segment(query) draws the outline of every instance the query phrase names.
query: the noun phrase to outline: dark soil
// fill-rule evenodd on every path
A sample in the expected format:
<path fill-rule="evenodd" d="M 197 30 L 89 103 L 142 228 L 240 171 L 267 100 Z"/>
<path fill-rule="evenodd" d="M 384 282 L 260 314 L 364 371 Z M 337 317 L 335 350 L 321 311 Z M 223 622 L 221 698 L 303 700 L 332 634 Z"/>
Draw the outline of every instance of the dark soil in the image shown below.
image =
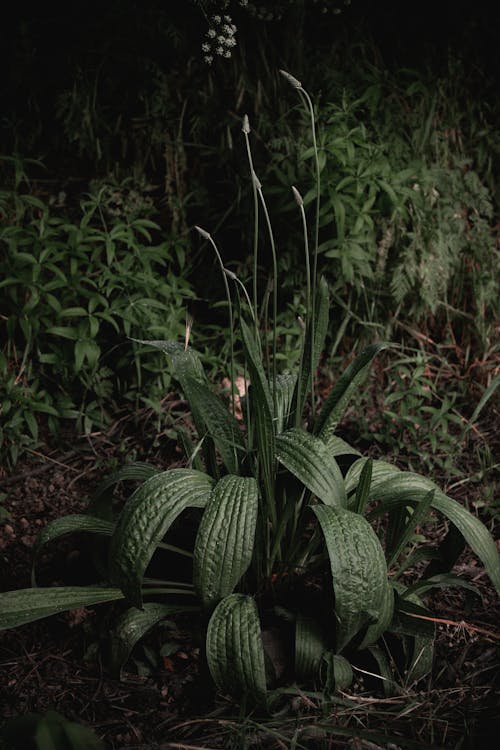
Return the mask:
<path fill-rule="evenodd" d="M 0 634 L 0 716 L 4 718 L 55 709 L 68 718 L 91 726 L 110 749 L 228 747 L 231 733 L 235 736 L 237 710 L 211 694 L 201 662 L 199 639 L 181 618 L 167 628 L 158 628 L 146 640 L 146 650 L 137 646 L 120 679 L 112 677 L 107 669 L 107 639 L 116 605 L 73 611 Z M 500 639 L 497 598 L 477 559 L 469 551 L 460 558 L 457 571 L 478 585 L 483 601 L 458 589 L 437 592 L 430 603 L 438 628 L 437 647 L 432 682 L 425 680 L 402 695 L 387 699 L 356 685 L 331 708 L 337 725 L 358 733 L 358 739 L 338 735 L 332 743 L 309 737 L 301 747 L 341 747 L 364 748 L 389 747 L 390 736 L 396 739 L 393 747 L 410 747 L 410 739 L 419 747 L 491 747 L 488 732 L 498 731 L 498 647 Z M 29 587 L 33 544 L 40 530 L 47 522 L 62 515 L 84 511 L 87 501 L 104 476 L 131 457 L 142 458 L 134 441 L 98 436 L 91 442 L 79 440 L 71 451 L 39 453 L 19 463 L 11 477 L 0 477 L 0 490 L 8 493 L 4 505 L 10 516 L 0 524 L 0 587 L 2 591 Z M 95 582 L 84 536 L 71 535 L 46 547 L 36 568 L 40 585 L 81 584 Z M 313 697 L 289 698 L 280 719 L 268 719 L 264 734 L 252 730 L 253 746 L 288 747 L 295 727 L 317 727 L 322 715 Z M 166 451 L 152 450 L 148 459 L 167 469 L 180 460 L 174 446 L 168 443 Z M 467 486 L 467 502 L 471 508 L 481 488 Z M 161 656 L 160 647 L 167 642 L 176 644 Z M 126 497 L 131 487 L 120 490 Z"/>

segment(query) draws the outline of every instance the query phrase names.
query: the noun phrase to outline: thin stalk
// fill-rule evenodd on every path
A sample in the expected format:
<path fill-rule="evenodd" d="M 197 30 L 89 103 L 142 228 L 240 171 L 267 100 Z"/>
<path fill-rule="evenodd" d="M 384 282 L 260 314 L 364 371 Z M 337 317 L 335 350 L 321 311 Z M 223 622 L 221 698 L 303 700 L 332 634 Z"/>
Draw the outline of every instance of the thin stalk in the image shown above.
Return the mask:
<path fill-rule="evenodd" d="M 315 365 L 314 358 L 314 317 L 311 302 L 311 279 L 310 258 L 307 223 L 302 197 L 299 191 L 292 185 L 293 194 L 300 210 L 302 220 L 306 271 L 306 328 L 309 327 L 311 341 L 310 350 L 310 377 L 311 397 L 312 409 L 314 404 L 314 369 Z M 301 368 L 299 372 L 298 384 L 301 381 L 303 358 L 301 356 Z M 297 404 L 299 415 L 300 416 L 302 412 L 303 404 Z M 303 398 L 307 401 L 307 387 Z M 307 339 L 304 335 L 304 346 Z"/>
<path fill-rule="evenodd" d="M 192 558 L 195 556 L 190 552 L 174 545 L 169 544 L 165 543 L 159 543 L 157 546 L 158 548 L 167 550 L 168 551 L 174 552 L 181 555 Z"/>
<path fill-rule="evenodd" d="M 193 596 L 197 596 L 194 590 L 188 590 L 177 588 L 167 588 L 162 587 L 158 588 L 147 589 L 142 591 L 143 596 L 155 594 L 177 594 Z"/>
<path fill-rule="evenodd" d="M 142 582 L 146 585 L 155 585 L 180 586 L 186 588 L 193 589 L 194 587 L 192 583 L 186 582 L 173 581 L 160 579 L 150 578 L 144 578 Z"/>
<path fill-rule="evenodd" d="M 264 212 L 270 240 L 273 263 L 273 319 L 272 342 L 272 372 L 273 394 L 273 400 L 274 416 L 276 416 L 277 410 L 276 393 L 277 361 L 276 357 L 277 347 L 277 337 L 276 333 L 278 296 L 277 287 L 277 257 L 273 231 L 269 214 L 263 193 L 261 184 L 254 172 L 254 180 Z"/>
<path fill-rule="evenodd" d="M 257 190 L 254 178 L 254 169 L 249 138 L 250 128 L 248 116 L 244 114 L 242 130 L 244 134 L 251 177 L 254 205 L 254 225 L 253 248 L 253 305 L 255 313 L 255 334 L 258 341 L 258 291 L 257 287 L 258 263 L 258 245 L 259 223 L 259 216 Z"/>
<path fill-rule="evenodd" d="M 195 226 L 196 229 L 203 238 L 209 241 L 213 248 L 220 266 L 224 283 L 228 305 L 229 315 L 230 339 L 230 368 L 231 390 L 232 413 L 235 418 L 235 401 L 234 397 L 235 377 L 234 348 L 234 328 L 232 303 L 230 291 L 224 265 L 219 251 L 216 244 L 210 234 L 210 233 L 198 226 Z"/>
<path fill-rule="evenodd" d="M 237 283 L 242 290 L 253 319 L 254 323 L 256 323 L 256 315 L 253 306 L 246 288 L 242 281 L 238 277 L 235 273 L 228 269 L 224 267 L 224 272 L 229 278 Z"/>
<path fill-rule="evenodd" d="M 319 157 L 316 134 L 316 125 L 313 104 L 308 92 L 304 89 L 300 81 L 286 71 L 282 70 L 280 72 L 285 78 L 298 92 L 305 103 L 306 109 L 310 115 L 313 146 L 315 161 L 316 183 L 316 207 L 314 241 L 312 283 L 312 321 L 315 317 L 316 305 L 317 273 L 317 260 L 319 244 L 320 195 L 321 183 L 320 176 Z M 312 401 L 311 405 L 312 415 L 314 421 L 315 394 L 314 396 L 314 374 L 313 370 L 311 374 L 312 380 Z M 311 329 L 311 335 L 314 336 L 314 331 Z M 313 338 L 311 342 L 313 350 Z"/>

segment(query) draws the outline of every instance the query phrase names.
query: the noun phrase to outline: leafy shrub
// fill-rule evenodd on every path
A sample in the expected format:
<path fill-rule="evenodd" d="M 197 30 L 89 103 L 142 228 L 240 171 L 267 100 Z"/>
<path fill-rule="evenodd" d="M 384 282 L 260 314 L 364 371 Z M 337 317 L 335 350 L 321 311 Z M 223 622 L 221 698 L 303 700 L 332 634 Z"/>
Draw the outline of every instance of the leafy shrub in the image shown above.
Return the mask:
<path fill-rule="evenodd" d="M 49 414 L 48 425 L 52 432 L 58 430 L 60 419 L 75 419 L 80 430 L 87 432 L 108 422 L 115 407 L 131 401 L 136 407 L 141 399 L 140 393 L 147 384 L 147 404 L 156 403 L 167 391 L 171 380 L 138 343 L 132 341 L 133 359 L 130 363 L 130 339 L 140 331 L 149 330 L 157 336 L 179 335 L 183 328 L 185 299 L 193 295 L 190 286 L 176 271 L 185 271 L 185 248 L 181 241 L 174 242 L 162 236 L 158 225 L 149 217 L 153 212 L 151 204 L 132 184 L 107 182 L 92 185 L 90 192 L 80 203 L 78 220 L 73 221 L 58 214 L 47 201 L 25 192 L 23 181 L 0 194 L 1 228 L 0 287 L 2 291 L 1 314 L 4 344 L 1 356 L 3 432 L 0 450 L 7 452 L 14 464 L 21 446 L 38 439 L 37 413 Z"/>
<path fill-rule="evenodd" d="M 190 405 L 199 440 L 188 447 L 189 467 L 162 471 L 141 463 L 123 468 L 102 486 L 86 516 L 66 516 L 46 526 L 36 548 L 64 533 L 80 530 L 111 538 L 106 558 L 100 558 L 100 567 L 109 583 L 101 586 L 28 589 L 1 594 L 1 628 L 13 627 L 66 609 L 123 599 L 130 605 L 117 622 L 113 642 L 113 664 L 119 670 L 140 636 L 174 612 L 198 612 L 206 626 L 206 659 L 218 690 L 263 706 L 269 703 L 268 687 L 278 687 L 282 674 L 273 654 L 282 648 L 287 658 L 288 674 L 303 682 L 322 680 L 326 694 L 349 685 L 353 678 L 352 666 L 366 655 L 377 664 L 388 692 L 397 688 L 389 663 L 402 654 L 404 681 L 415 682 L 431 670 L 434 630 L 423 598 L 430 588 L 456 584 L 472 586 L 448 573 L 460 548 L 445 541 L 439 548 L 415 547 L 415 536 L 439 512 L 453 525 L 453 535 L 467 542 L 482 561 L 496 588 L 500 591 L 500 560 L 492 537 L 480 521 L 423 475 L 402 471 L 383 461 L 369 461 L 336 434 L 336 428 L 349 400 L 378 352 L 388 345 L 375 342 L 355 358 L 338 379 L 318 413 L 313 376 L 327 332 L 330 301 L 326 280 L 316 278 L 317 234 L 309 253 L 307 224 L 302 198 L 293 188 L 304 230 L 306 270 L 305 321 L 300 336 L 300 359 L 293 371 L 278 372 L 276 331 L 260 336 L 257 293 L 252 299 L 236 275 L 226 269 L 211 234 L 198 227 L 199 234 L 212 247 L 223 274 L 229 313 L 231 348 L 230 380 L 234 388 L 236 373 L 234 325 L 235 305 L 244 364 L 237 372 L 248 374 L 251 385 L 238 403 L 233 391 L 228 404 L 210 388 L 197 354 L 186 342 L 147 341 L 165 353 Z M 157 549 L 192 559 L 192 579 L 177 581 L 147 578 L 147 567 Z M 187 511 L 199 519 L 193 552 L 174 545 L 170 531 L 175 521 Z M 116 482 L 132 478 L 144 482 L 115 517 L 109 490 Z M 277 264 L 271 223 L 260 183 L 252 169 L 252 187 L 263 212 L 276 268 Z M 416 562 L 429 559 L 434 563 L 415 580 L 403 575 Z M 310 98 L 297 80 L 285 73 L 311 114 Z M 278 281 L 274 275 L 271 294 L 273 314 L 277 311 Z M 249 144 L 249 123 L 245 117 L 242 129 Z M 239 404 L 244 429 L 236 417 Z"/>

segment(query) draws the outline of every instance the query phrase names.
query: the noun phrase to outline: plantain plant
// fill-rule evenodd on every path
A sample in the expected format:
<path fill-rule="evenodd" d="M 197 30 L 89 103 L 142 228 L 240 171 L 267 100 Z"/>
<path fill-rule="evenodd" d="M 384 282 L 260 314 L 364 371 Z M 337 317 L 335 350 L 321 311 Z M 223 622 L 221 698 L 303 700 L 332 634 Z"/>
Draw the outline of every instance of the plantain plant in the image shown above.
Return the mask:
<path fill-rule="evenodd" d="M 320 192 L 313 103 L 299 81 L 284 72 L 310 114 L 316 161 L 316 212 L 311 251 L 306 216 L 301 194 L 294 188 L 303 230 L 306 274 L 305 321 L 300 321 L 301 355 L 294 372 L 278 372 L 276 327 L 268 337 L 259 322 L 267 320 L 268 300 L 259 301 L 257 291 L 259 215 L 263 215 L 274 264 L 270 303 L 274 318 L 279 304 L 275 241 L 262 188 L 253 168 L 248 117 L 243 122 L 255 203 L 254 279 L 251 296 L 235 274 L 225 269 L 218 249 L 209 232 L 197 227 L 201 236 L 213 249 L 223 275 L 230 318 L 231 351 L 230 382 L 242 373 L 249 385 L 238 406 L 234 389 L 227 402 L 210 386 L 196 351 L 186 342 L 144 341 L 164 352 L 190 406 L 198 442 L 187 444 L 188 466 L 161 471 L 142 463 L 125 467 L 104 483 L 86 515 L 66 516 L 47 525 L 39 537 L 34 557 L 43 544 L 65 533 L 81 530 L 108 538 L 106 561 L 95 554 L 105 584 L 85 587 L 36 588 L 0 594 L 0 627 L 14 627 L 67 609 L 123 599 L 130 605 L 118 619 L 113 637 L 113 664 L 119 669 L 142 634 L 174 612 L 195 612 L 206 629 L 206 660 L 216 687 L 225 693 L 265 706 L 279 681 L 322 681 L 327 692 L 350 685 L 353 666 L 367 657 L 378 666 L 386 691 L 397 689 L 391 669 L 397 652 L 406 683 L 418 680 L 431 670 L 434 631 L 424 595 L 434 586 L 471 585 L 448 572 L 466 542 L 480 558 L 496 589 L 500 591 L 500 560 L 489 530 L 462 506 L 442 492 L 429 478 L 365 457 L 335 433 L 350 398 L 368 372 L 371 361 L 387 343 L 376 342 L 359 354 L 339 377 L 320 409 L 315 392 L 314 375 L 327 333 L 329 304 L 328 284 L 317 273 Z M 148 578 L 148 567 L 155 552 L 181 558 L 192 573 L 190 581 Z M 450 522 L 450 530 L 439 548 L 416 545 L 415 538 L 433 518 L 436 510 Z M 115 483 L 128 479 L 144 481 L 116 517 L 108 493 Z M 179 547 L 172 536 L 174 522 L 185 513 L 198 522 L 192 550 Z M 241 343 L 243 367 L 236 367 L 235 338 Z M 416 580 L 409 573 L 424 563 L 425 572 Z"/>

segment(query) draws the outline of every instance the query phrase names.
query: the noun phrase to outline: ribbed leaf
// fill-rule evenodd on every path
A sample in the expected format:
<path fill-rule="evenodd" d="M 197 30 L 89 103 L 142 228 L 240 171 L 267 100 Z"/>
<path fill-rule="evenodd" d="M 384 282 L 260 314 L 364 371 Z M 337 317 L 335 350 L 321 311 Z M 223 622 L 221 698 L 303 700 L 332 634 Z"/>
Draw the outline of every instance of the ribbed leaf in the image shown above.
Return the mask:
<path fill-rule="evenodd" d="M 209 476 L 198 471 L 187 469 L 172 469 L 149 479 L 138 489 L 130 499 L 122 512 L 111 540 L 109 560 L 111 580 L 119 586 L 130 603 L 140 609 L 142 605 L 141 583 L 145 571 L 154 552 L 171 525 L 183 510 L 189 507 L 204 507 L 211 491 L 213 482 Z"/>
<path fill-rule="evenodd" d="M 362 516 L 368 501 L 372 475 L 373 464 L 372 460 L 368 460 L 363 467 L 360 477 L 358 485 L 356 489 L 355 504 L 354 511 Z"/>
<path fill-rule="evenodd" d="M 327 675 L 325 687 L 325 691 L 330 694 L 338 690 L 344 690 L 350 686 L 354 677 L 352 667 L 348 660 L 342 656 L 329 651 L 323 657 L 327 666 Z"/>
<path fill-rule="evenodd" d="M 96 501 L 102 497 L 110 488 L 122 481 L 132 481 L 136 480 L 142 482 L 159 473 L 161 470 L 144 462 L 134 462 L 122 467 L 104 480 L 99 486 L 91 501 Z"/>
<path fill-rule="evenodd" d="M 292 428 L 276 438 L 276 458 L 313 493 L 327 505 L 341 506 L 346 504 L 346 498 L 343 478 L 337 463 L 331 452 L 321 440 L 299 428 Z"/>
<path fill-rule="evenodd" d="M 252 396 L 251 400 L 254 411 L 256 430 L 256 444 L 268 502 L 273 497 L 275 446 L 275 430 L 273 418 L 273 405 L 270 388 L 265 375 L 258 346 L 253 334 L 243 320 L 240 320 L 242 339 L 247 364 L 250 376 L 252 391 Z"/>
<path fill-rule="evenodd" d="M 346 369 L 328 395 L 319 416 L 314 430 L 315 434 L 322 438 L 327 445 L 332 437 L 353 393 L 359 386 L 367 375 L 369 367 L 373 359 L 382 349 L 387 348 L 389 344 L 381 342 L 367 347 Z"/>
<path fill-rule="evenodd" d="M 76 586 L 47 588 L 33 588 L 7 592 L 0 594 L 0 630 L 15 627 L 65 611 L 122 599 L 124 594 L 117 588 L 111 587 L 89 586 L 80 587 Z"/>
<path fill-rule="evenodd" d="M 380 646 L 374 645 L 368 649 L 376 661 L 378 666 L 382 684 L 385 696 L 388 697 L 394 695 L 396 686 L 394 682 L 388 657 L 385 651 Z"/>
<path fill-rule="evenodd" d="M 371 487 L 374 486 L 384 479 L 391 477 L 401 472 L 396 466 L 387 462 L 379 460 L 373 460 L 372 465 Z M 349 469 L 345 478 L 345 482 L 346 492 L 349 494 L 357 488 L 361 474 L 366 463 L 370 459 L 363 457 L 353 463 Z"/>
<path fill-rule="evenodd" d="M 36 586 L 35 573 L 35 568 L 36 560 L 42 546 L 47 543 L 63 535 L 73 532 L 84 532 L 93 533 L 106 536 L 111 536 L 114 528 L 114 523 L 90 516 L 74 514 L 62 517 L 51 522 L 46 525 L 38 537 L 34 547 L 33 553 L 32 574 L 32 587 Z"/>
<path fill-rule="evenodd" d="M 337 435 L 333 435 L 330 439 L 328 443 L 328 447 L 330 451 L 331 455 L 336 456 L 346 455 L 350 455 L 361 456 L 361 453 L 355 448 L 354 448 L 343 439 Z"/>
<path fill-rule="evenodd" d="M 388 563 L 389 568 L 397 561 L 402 551 L 412 538 L 417 527 L 423 523 L 428 517 L 429 513 L 434 497 L 434 490 L 430 490 L 420 503 L 416 507 L 407 523 L 396 540 Z"/>
<path fill-rule="evenodd" d="M 375 532 L 364 518 L 343 508 L 317 505 L 312 508 L 320 523 L 325 539 L 331 567 L 335 597 L 335 613 L 337 621 L 337 651 L 341 651 L 362 628 L 371 621 L 377 625 L 387 619 L 386 611 L 388 595 L 387 588 L 387 569 L 383 551 Z"/>
<path fill-rule="evenodd" d="M 373 623 L 369 625 L 361 643 L 358 648 L 361 650 L 372 644 L 376 643 L 378 640 L 389 627 L 392 621 L 394 609 L 394 591 L 388 579 L 386 579 L 386 586 L 383 595 L 382 605 L 377 620 Z"/>
<path fill-rule="evenodd" d="M 142 610 L 132 608 L 125 611 L 116 622 L 111 645 L 111 666 L 115 673 L 119 673 L 123 665 L 127 660 L 135 644 L 150 630 L 162 620 L 174 614 L 181 612 L 193 612 L 199 609 L 195 607 L 154 603 L 146 603 Z"/>
<path fill-rule="evenodd" d="M 325 649 L 325 642 L 321 627 L 316 621 L 299 614 L 296 621 L 295 638 L 295 672 L 297 678 L 305 680 L 313 678 L 318 675 L 322 656 Z"/>
<path fill-rule="evenodd" d="M 435 490 L 431 506 L 447 517 L 457 528 L 471 548 L 482 561 L 496 589 L 500 594 L 500 557 L 493 539 L 485 526 L 463 506 L 443 493 L 429 480 L 416 474 L 408 472 L 397 472 L 390 478 L 376 483 L 372 477 L 371 497 L 372 501 L 381 501 L 380 511 L 387 511 L 399 505 L 420 502 L 424 500 L 430 490 Z"/>
<path fill-rule="evenodd" d="M 194 554 L 193 582 L 204 607 L 212 608 L 224 597 L 230 594 L 250 565 L 253 550 L 258 508 L 258 490 L 256 481 L 252 478 L 235 477 L 230 475 L 221 479 L 214 488 L 207 503 L 199 528 L 196 540 Z"/>
<path fill-rule="evenodd" d="M 208 665 L 212 676 L 219 690 L 234 697 L 248 696 L 257 702 L 264 702 L 266 695 L 265 660 L 260 628 L 260 623 L 256 605 L 251 597 L 240 594 L 231 594 L 221 601 L 214 611 L 208 625 L 206 645 Z"/>
<path fill-rule="evenodd" d="M 217 395 L 213 393 L 206 385 L 188 377 L 185 381 L 185 394 L 192 410 L 196 410 L 200 414 L 215 445 L 219 452 L 226 467 L 229 472 L 235 474 L 239 474 L 239 460 L 244 448 L 244 442 L 238 423 Z"/>
<path fill-rule="evenodd" d="M 276 381 L 276 406 L 277 410 L 276 421 L 276 430 L 277 434 L 283 432 L 286 428 L 291 415 L 291 411 L 293 407 L 293 399 L 297 378 L 295 373 L 284 373 L 277 375 Z"/>

